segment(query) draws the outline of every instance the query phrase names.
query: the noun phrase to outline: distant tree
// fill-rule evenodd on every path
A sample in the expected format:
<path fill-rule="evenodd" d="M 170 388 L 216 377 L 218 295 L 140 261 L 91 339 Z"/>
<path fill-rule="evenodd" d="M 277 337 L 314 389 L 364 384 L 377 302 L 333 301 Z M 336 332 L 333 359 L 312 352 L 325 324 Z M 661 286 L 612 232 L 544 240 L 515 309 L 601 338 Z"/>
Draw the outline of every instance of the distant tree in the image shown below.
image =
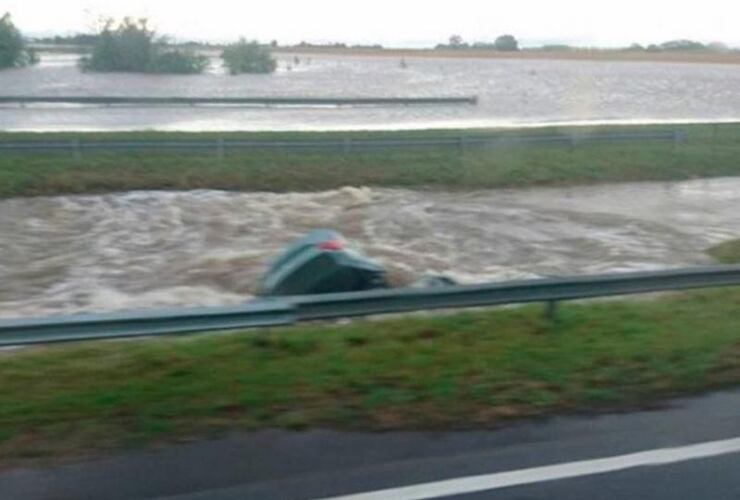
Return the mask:
<path fill-rule="evenodd" d="M 680 40 L 674 40 L 662 43 L 659 48 L 664 51 L 689 51 L 706 50 L 707 48 L 704 44 L 695 41 L 682 39 Z"/>
<path fill-rule="evenodd" d="M 517 39 L 511 35 L 507 34 L 498 37 L 494 42 L 494 46 L 495 50 L 502 51 L 519 51 L 519 45 Z"/>
<path fill-rule="evenodd" d="M 207 57 L 181 49 L 167 50 L 165 39 L 156 37 L 156 33 L 148 27 L 146 19 L 133 20 L 125 17 L 116 27 L 113 19 L 106 20 L 94 43 L 91 55 L 81 60 L 81 67 L 87 71 L 117 72 L 174 73 L 190 74 L 203 72 L 208 64 Z"/>
<path fill-rule="evenodd" d="M 344 49 L 349 48 L 347 44 L 342 42 L 322 43 L 313 43 L 302 41 L 296 46 L 303 48 L 328 49 Z"/>
<path fill-rule="evenodd" d="M 53 37 L 42 37 L 34 38 L 34 41 L 39 43 L 61 45 L 93 45 L 97 39 L 98 35 L 94 34 L 76 34 L 69 36 L 63 36 L 57 35 Z"/>
<path fill-rule="evenodd" d="M 730 50 L 730 48 L 725 43 L 719 42 L 713 42 L 708 45 L 707 46 L 706 48 L 714 52 L 718 52 L 722 53 L 731 51 Z"/>
<path fill-rule="evenodd" d="M 452 35 L 449 39 L 447 44 L 441 43 L 435 46 L 435 50 L 458 50 L 470 48 L 470 44 L 464 42 L 463 38 L 459 35 Z"/>
<path fill-rule="evenodd" d="M 277 40 L 273 40 L 270 42 L 270 46 L 273 48 L 278 48 L 278 42 Z"/>
<path fill-rule="evenodd" d="M 7 68 L 27 66 L 38 62 L 38 57 L 34 50 L 27 48 L 25 42 L 21 33 L 12 22 L 10 14 L 6 13 L 0 19 L 0 69 Z"/>
<path fill-rule="evenodd" d="M 566 52 L 575 50 L 575 47 L 569 45 L 563 44 L 550 44 L 542 46 L 540 50 L 544 51 L 561 52 Z"/>
<path fill-rule="evenodd" d="M 646 49 L 647 52 L 660 52 L 661 50 L 661 49 L 658 45 L 654 44 L 650 44 Z"/>
<path fill-rule="evenodd" d="M 630 51 L 637 52 L 641 52 L 647 50 L 641 44 L 637 43 L 632 43 L 628 48 L 627 50 Z"/>
<path fill-rule="evenodd" d="M 447 48 L 454 49 L 463 49 L 468 48 L 468 44 L 464 42 L 463 38 L 459 35 L 452 35 L 449 39 L 449 43 Z"/>
<path fill-rule="evenodd" d="M 221 56 L 226 66 L 232 75 L 244 73 L 271 73 L 275 71 L 277 67 L 277 62 L 272 56 L 269 48 L 261 45 L 256 41 L 248 41 L 242 38 L 238 42 L 225 47 Z"/>

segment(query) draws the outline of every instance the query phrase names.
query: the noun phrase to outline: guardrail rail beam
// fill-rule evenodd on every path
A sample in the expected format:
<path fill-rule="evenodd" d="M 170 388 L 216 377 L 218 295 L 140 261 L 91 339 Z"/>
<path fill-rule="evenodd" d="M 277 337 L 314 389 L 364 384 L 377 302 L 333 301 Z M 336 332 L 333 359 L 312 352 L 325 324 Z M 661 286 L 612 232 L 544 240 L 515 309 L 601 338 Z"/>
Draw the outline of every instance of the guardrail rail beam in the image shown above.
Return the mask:
<path fill-rule="evenodd" d="M 740 265 L 656 271 L 524 280 L 487 284 L 430 288 L 408 288 L 375 290 L 359 292 L 258 299 L 240 306 L 133 311 L 108 314 L 97 314 L 0 320 L 0 346 L 8 346 L 81 340 L 106 339 L 291 325 L 299 322 L 437 309 L 446 309 L 540 302 L 551 304 L 561 301 L 622 295 L 727 286 L 740 286 Z"/>

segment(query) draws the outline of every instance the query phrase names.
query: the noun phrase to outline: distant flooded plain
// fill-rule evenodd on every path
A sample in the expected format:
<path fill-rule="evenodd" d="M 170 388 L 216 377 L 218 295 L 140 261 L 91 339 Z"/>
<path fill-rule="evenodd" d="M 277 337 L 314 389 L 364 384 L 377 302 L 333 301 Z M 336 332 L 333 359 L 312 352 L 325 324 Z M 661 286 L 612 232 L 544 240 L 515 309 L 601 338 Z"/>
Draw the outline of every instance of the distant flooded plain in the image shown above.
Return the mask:
<path fill-rule="evenodd" d="M 0 71 L 0 95 L 63 96 L 177 96 L 398 97 L 479 96 L 479 105 L 352 107 L 261 107 L 245 108 L 223 107 L 95 107 L 34 105 L 22 109 L 13 105 L 0 107 L 0 130 L 121 130 L 144 129 L 169 130 L 306 130 L 451 128 L 589 123 L 681 122 L 740 120 L 740 65 L 655 62 L 487 59 L 416 57 L 401 59 L 390 57 L 280 54 L 278 71 L 271 75 L 227 75 L 215 57 L 209 70 L 203 75 L 165 75 L 80 73 L 77 54 L 43 53 L 39 66 Z"/>

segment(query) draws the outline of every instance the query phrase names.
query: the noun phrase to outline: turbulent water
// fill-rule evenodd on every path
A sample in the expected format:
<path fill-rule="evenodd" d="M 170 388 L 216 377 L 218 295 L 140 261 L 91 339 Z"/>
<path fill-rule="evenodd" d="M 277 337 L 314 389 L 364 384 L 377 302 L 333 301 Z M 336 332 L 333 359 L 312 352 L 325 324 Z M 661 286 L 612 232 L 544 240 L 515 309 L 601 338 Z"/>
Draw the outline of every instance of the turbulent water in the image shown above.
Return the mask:
<path fill-rule="evenodd" d="M 301 56 L 298 66 L 291 56 L 281 56 L 280 70 L 272 75 L 227 76 L 217 64 L 203 75 L 154 75 L 107 73 L 80 73 L 75 55 L 43 54 L 40 66 L 1 71 L 0 78 L 1 95 L 72 96 L 116 95 L 123 96 L 308 96 L 316 97 L 478 95 L 478 106 L 344 107 L 223 108 L 171 108 L 50 106 L 0 107 L 0 130 L 114 130 L 137 129 L 186 130 L 264 130 L 408 128 L 532 125 L 548 123 L 690 121 L 740 119 L 740 65 L 638 62 L 437 58 L 408 58 L 405 70 L 394 57 Z"/>
<path fill-rule="evenodd" d="M 467 283 L 523 277 L 650 269 L 708 263 L 705 248 L 740 234 L 740 179 L 716 179 L 674 183 L 647 183 L 561 189 L 493 190 L 463 193 L 351 188 L 314 194 L 233 193 L 217 191 L 173 192 L 135 192 L 122 194 L 28 198 L 0 200 L 0 317 L 181 305 L 232 304 L 245 300 L 271 257 L 287 243 L 311 229 L 324 227 L 337 229 L 371 257 L 386 265 L 395 283 L 404 283 L 425 273 L 444 273 Z"/>

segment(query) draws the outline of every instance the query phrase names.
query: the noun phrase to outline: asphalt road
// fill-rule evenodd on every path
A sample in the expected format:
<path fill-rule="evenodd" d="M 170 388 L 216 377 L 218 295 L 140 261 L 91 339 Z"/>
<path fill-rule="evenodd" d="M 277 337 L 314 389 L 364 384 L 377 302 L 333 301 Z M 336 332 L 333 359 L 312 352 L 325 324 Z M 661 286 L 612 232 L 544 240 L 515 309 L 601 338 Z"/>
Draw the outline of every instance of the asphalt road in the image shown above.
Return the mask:
<path fill-rule="evenodd" d="M 317 431 L 299 433 L 269 431 L 116 456 L 106 459 L 46 469 L 15 470 L 0 475 L 0 499 L 141 499 L 164 498 L 175 500 L 278 499 L 313 499 L 362 494 L 356 498 L 440 498 L 529 500 L 546 499 L 740 499 L 740 410 L 740 390 L 676 401 L 660 410 L 588 417 L 565 417 L 513 425 L 498 430 L 481 432 L 360 434 Z"/>

